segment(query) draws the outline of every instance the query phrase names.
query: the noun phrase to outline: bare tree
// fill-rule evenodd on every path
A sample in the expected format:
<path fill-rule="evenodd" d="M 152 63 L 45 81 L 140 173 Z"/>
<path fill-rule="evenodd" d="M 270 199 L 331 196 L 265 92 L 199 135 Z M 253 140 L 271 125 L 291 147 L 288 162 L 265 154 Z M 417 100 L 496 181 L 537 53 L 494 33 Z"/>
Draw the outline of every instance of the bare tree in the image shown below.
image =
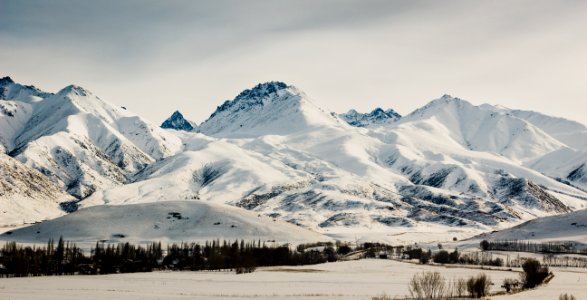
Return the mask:
<path fill-rule="evenodd" d="M 414 275 L 410 282 L 409 290 L 412 297 L 417 299 L 434 298 L 442 298 L 446 291 L 446 285 L 445 280 L 439 272 L 422 272 L 424 273 Z"/>

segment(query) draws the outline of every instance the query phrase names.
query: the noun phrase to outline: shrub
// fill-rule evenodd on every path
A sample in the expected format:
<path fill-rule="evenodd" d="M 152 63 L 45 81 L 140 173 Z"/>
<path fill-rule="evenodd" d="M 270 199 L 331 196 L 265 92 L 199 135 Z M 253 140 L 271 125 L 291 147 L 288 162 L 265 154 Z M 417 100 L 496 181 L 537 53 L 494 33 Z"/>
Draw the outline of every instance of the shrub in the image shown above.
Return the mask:
<path fill-rule="evenodd" d="M 564 293 L 566 294 L 562 294 L 559 296 L 559 300 L 576 300 L 576 299 L 573 295 L 569 294 Z"/>
<path fill-rule="evenodd" d="M 449 253 L 446 250 L 442 250 L 438 252 L 433 256 L 433 261 L 436 263 L 445 264 L 450 262 L 450 257 Z"/>
<path fill-rule="evenodd" d="M 486 240 L 484 240 L 480 242 L 480 246 L 483 251 L 487 251 L 489 248 L 489 242 Z"/>
<path fill-rule="evenodd" d="M 431 258 L 431 252 L 429 251 L 427 252 L 422 252 L 421 256 L 420 256 L 419 260 L 421 264 L 428 264 Z"/>
<path fill-rule="evenodd" d="M 522 277 L 523 286 L 526 288 L 532 288 L 540 284 L 545 280 L 549 273 L 549 270 L 547 266 L 542 266 L 540 262 L 536 259 L 530 258 L 525 261 L 522 266 L 524 273 L 521 275 Z"/>
<path fill-rule="evenodd" d="M 520 285 L 520 282 L 518 280 L 509 278 L 505 278 L 507 279 L 504 279 L 502 286 L 508 293 L 512 290 L 516 288 Z"/>
<path fill-rule="evenodd" d="M 477 276 L 471 277 L 467 282 L 467 289 L 469 293 L 472 298 L 480 298 L 489 295 L 489 287 L 492 283 L 489 277 L 482 273 Z"/>
<path fill-rule="evenodd" d="M 449 262 L 452 263 L 458 263 L 460 255 L 461 254 L 457 251 L 459 250 L 455 248 L 455 250 L 449 254 Z"/>
<path fill-rule="evenodd" d="M 403 253 L 406 255 L 407 255 L 408 259 L 420 259 L 423 253 L 423 251 L 421 248 L 417 248 L 413 249 L 409 248 Z"/>
<path fill-rule="evenodd" d="M 373 300 L 393 300 L 397 298 L 391 298 L 389 295 L 388 297 L 385 293 L 380 296 L 375 296 L 370 299 Z"/>
<path fill-rule="evenodd" d="M 459 278 L 459 279 L 453 282 L 453 296 L 459 297 L 463 297 L 467 288 L 467 282 L 465 279 Z"/>
<path fill-rule="evenodd" d="M 352 248 L 350 246 L 346 245 L 342 245 L 337 248 L 337 253 L 341 255 L 345 255 L 351 252 L 352 252 Z"/>
<path fill-rule="evenodd" d="M 411 297 L 418 299 L 431 298 L 443 298 L 446 290 L 446 285 L 445 280 L 439 272 L 422 272 L 424 273 L 414 275 L 410 282 L 409 289 Z"/>

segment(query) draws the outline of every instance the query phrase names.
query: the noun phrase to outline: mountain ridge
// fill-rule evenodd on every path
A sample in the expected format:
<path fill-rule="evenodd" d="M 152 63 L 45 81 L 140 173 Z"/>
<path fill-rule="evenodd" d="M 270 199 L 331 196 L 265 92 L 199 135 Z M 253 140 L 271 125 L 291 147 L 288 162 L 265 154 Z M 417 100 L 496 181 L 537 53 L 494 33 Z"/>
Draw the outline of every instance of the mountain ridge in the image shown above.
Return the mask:
<path fill-rule="evenodd" d="M 559 158 L 571 153 L 576 160 L 587 159 L 587 155 L 548 134 L 556 129 L 546 117 L 517 116 L 504 108 L 493 106 L 475 106 L 464 100 L 446 95 L 401 118 L 396 118 L 392 111 L 374 110 L 361 128 L 353 126 L 342 117 L 318 107 L 308 96 L 296 87 L 280 82 L 267 82 L 243 91 L 217 108 L 206 121 L 191 130 L 166 130 L 150 124 L 138 116 L 102 100 L 86 89 L 72 85 L 44 98 L 32 95 L 30 88 L 11 99 L 2 99 L 0 114 L 0 141 L 17 162 L 38 171 L 62 189 L 77 198 L 75 206 L 120 205 L 170 201 L 201 201 L 234 206 L 333 236 L 344 237 L 373 233 L 384 235 L 404 230 L 416 231 L 457 229 L 470 235 L 484 231 L 505 228 L 536 217 L 559 214 L 586 207 L 587 192 L 578 188 L 584 179 L 583 169 Z M 560 128 L 571 123 L 556 122 Z"/>

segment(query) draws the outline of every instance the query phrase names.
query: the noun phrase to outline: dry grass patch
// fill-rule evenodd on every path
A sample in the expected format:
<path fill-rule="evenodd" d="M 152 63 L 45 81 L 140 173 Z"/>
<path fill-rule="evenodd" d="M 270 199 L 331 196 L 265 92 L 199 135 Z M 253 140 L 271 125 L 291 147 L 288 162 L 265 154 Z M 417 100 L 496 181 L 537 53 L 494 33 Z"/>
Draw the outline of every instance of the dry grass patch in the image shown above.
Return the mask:
<path fill-rule="evenodd" d="M 299 268 L 276 268 L 272 269 L 267 269 L 262 271 L 273 272 L 280 272 L 299 273 L 316 273 L 327 272 L 329 271 L 316 269 L 303 268 L 305 269 Z"/>

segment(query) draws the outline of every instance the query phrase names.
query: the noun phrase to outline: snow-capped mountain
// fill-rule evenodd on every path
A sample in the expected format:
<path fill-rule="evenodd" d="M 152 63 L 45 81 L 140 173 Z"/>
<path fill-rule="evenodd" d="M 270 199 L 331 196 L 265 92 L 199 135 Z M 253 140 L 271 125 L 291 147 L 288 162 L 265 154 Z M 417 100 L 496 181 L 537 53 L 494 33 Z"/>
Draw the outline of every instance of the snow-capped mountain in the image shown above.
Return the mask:
<path fill-rule="evenodd" d="M 312 127 L 333 126 L 339 126 L 342 121 L 318 107 L 302 92 L 295 87 L 287 85 L 281 82 L 269 82 L 267 83 L 259 84 L 253 88 L 245 90 L 232 100 L 224 102 L 209 118 L 198 127 L 198 131 L 206 135 L 238 138 L 247 137 L 255 137 L 272 134 L 284 135 Z"/>
<path fill-rule="evenodd" d="M 513 110 L 499 107 L 499 111 L 506 113 L 527 121 L 563 143 L 569 147 L 579 150 L 583 150 L 587 149 L 587 127 L 580 123 L 562 118 L 549 116 L 538 112 L 521 110 Z"/>
<path fill-rule="evenodd" d="M 128 182 L 131 175 L 153 162 L 176 153 L 181 149 L 181 142 L 177 137 L 148 123 L 141 118 L 125 110 L 107 103 L 83 88 L 71 85 L 54 94 L 40 92 L 37 88 L 17 84 L 10 80 L 4 80 L 1 87 L 4 91 L 0 103 L 3 112 L 0 116 L 1 133 L 0 140 L 6 153 L 28 166 L 38 170 L 70 194 L 82 199 L 99 189 Z"/>
<path fill-rule="evenodd" d="M 524 120 L 541 129 L 549 135 L 565 145 L 565 147 L 541 157 L 527 163 L 530 167 L 559 180 L 587 190 L 587 127 L 580 123 L 562 118 L 549 116 L 537 112 L 520 110 L 514 110 L 501 107 L 496 107 L 486 106 L 501 113 L 514 116 Z"/>
<path fill-rule="evenodd" d="M 158 129 L 123 109 L 111 106 L 80 87 L 69 87 L 54 95 L 36 96 L 30 92 L 29 100 L 4 100 L 0 102 L 13 117 L 3 116 L 1 137 L 7 153 L 41 172 L 73 194 L 86 198 L 76 204 L 81 206 L 142 204 L 163 201 L 203 201 L 220 205 L 227 204 L 302 226 L 338 238 L 369 236 L 375 239 L 406 231 L 472 235 L 487 230 L 506 228 L 533 218 L 568 212 L 584 208 L 587 195 L 580 184 L 585 176 L 580 166 L 573 163 L 587 161 L 586 149 L 576 149 L 582 144 L 565 141 L 562 128 L 568 124 L 578 137 L 583 133 L 577 124 L 560 121 L 556 123 L 490 105 L 475 106 L 464 100 L 445 95 L 401 119 L 390 111 L 376 110 L 368 114 L 354 116 L 361 122 L 348 124 L 348 113 L 341 116 L 323 110 L 297 88 L 281 82 L 267 82 L 243 91 L 232 100 L 224 102 L 210 117 L 193 131 Z M 190 123 L 179 114 L 165 122 L 175 129 Z M 570 152 L 572 159 L 561 159 Z"/>
<path fill-rule="evenodd" d="M 384 110 L 380 108 L 377 108 L 369 113 L 360 113 L 353 109 L 349 110 L 347 113 L 339 114 L 337 115 L 344 120 L 349 124 L 353 126 L 360 127 L 366 127 L 376 125 L 380 125 L 389 123 L 394 122 L 400 119 L 401 115 L 392 109 Z"/>
<path fill-rule="evenodd" d="M 516 129 L 522 140 L 537 141 L 536 156 L 563 145 L 526 122 L 515 117 L 497 116 L 494 112 L 448 96 L 435 101 L 403 120 L 376 127 L 366 132 L 357 130 L 316 106 L 296 88 L 280 83 L 266 83 L 246 91 L 220 107 L 200 128 L 200 132 L 213 137 L 192 133 L 178 133 L 186 146 L 182 154 L 149 166 L 135 183 L 95 194 L 81 203 L 85 206 L 104 204 L 122 204 L 179 199 L 196 199 L 227 203 L 324 232 L 385 231 L 428 228 L 432 225 L 464 227 L 479 230 L 506 227 L 534 217 L 565 212 L 581 207 L 585 193 L 525 167 L 518 161 L 505 157 L 501 151 L 520 141 L 507 135 L 503 141 L 498 140 L 500 130 Z M 487 124 L 472 128 L 473 132 L 462 132 L 463 124 L 455 126 L 453 118 L 483 118 Z M 494 134 L 496 147 L 486 146 L 476 134 Z M 465 137 L 478 143 L 479 151 L 464 143 Z M 537 140 L 544 135 L 547 142 Z M 497 129 L 492 122 L 504 127 Z M 494 122 L 491 114 L 500 119 Z"/>
<path fill-rule="evenodd" d="M 400 123 L 399 127 L 417 123 L 421 126 L 428 126 L 430 130 L 444 137 L 456 146 L 475 151 L 494 153 L 516 161 L 528 161 L 564 147 L 564 144 L 539 128 L 524 120 L 506 113 L 497 112 L 486 105 L 480 106 L 475 106 L 464 100 L 445 95 L 404 117 Z"/>
<path fill-rule="evenodd" d="M 193 131 L 196 126 L 196 125 L 189 121 L 185 119 L 183 115 L 178 111 L 175 111 L 171 116 L 162 123 L 160 127 L 164 129 L 171 129 L 187 131 Z"/>

